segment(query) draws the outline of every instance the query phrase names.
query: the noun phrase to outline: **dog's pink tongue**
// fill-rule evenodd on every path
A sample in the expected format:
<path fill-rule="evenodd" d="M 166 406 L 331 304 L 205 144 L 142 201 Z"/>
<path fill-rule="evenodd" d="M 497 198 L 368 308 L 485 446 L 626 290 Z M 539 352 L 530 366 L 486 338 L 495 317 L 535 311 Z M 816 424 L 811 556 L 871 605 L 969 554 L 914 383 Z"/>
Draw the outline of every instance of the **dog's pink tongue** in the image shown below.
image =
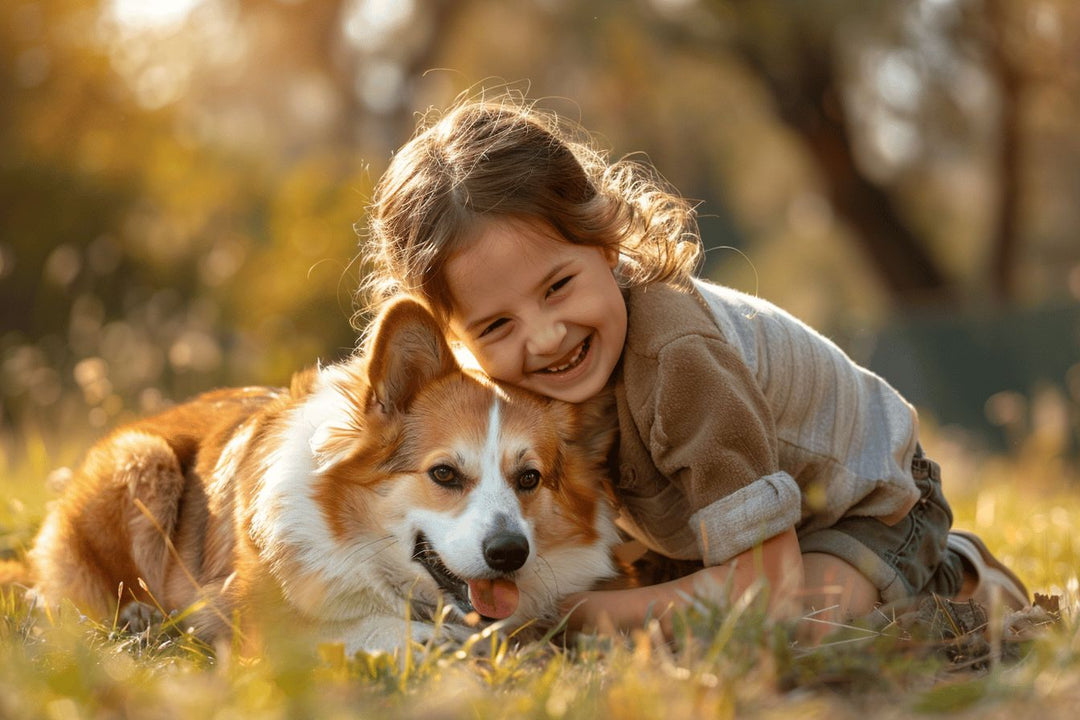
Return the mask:
<path fill-rule="evenodd" d="M 476 611 L 486 617 L 496 619 L 503 619 L 512 615 L 518 606 L 519 598 L 519 590 L 513 581 L 504 578 L 472 580 L 468 581 L 469 593 L 469 599 Z"/>

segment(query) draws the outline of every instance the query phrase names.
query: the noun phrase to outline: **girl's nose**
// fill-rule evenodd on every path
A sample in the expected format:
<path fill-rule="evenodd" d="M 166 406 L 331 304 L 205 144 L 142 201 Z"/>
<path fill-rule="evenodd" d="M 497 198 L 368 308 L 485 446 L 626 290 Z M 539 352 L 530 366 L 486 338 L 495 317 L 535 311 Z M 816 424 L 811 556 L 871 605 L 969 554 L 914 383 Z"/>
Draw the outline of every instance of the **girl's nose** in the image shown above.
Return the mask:
<path fill-rule="evenodd" d="M 551 355 L 559 350 L 566 334 L 566 328 L 564 323 L 559 321 L 539 322 L 535 324 L 526 340 L 526 349 L 529 354 L 539 356 Z"/>

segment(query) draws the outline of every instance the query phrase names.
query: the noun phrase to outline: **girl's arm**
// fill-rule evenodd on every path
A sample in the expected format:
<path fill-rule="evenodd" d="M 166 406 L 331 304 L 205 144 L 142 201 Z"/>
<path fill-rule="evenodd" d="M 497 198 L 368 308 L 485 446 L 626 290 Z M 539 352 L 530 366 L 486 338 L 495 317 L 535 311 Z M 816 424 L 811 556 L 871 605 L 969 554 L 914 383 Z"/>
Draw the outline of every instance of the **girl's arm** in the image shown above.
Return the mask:
<path fill-rule="evenodd" d="M 686 596 L 701 598 L 726 604 L 737 599 L 761 578 L 768 584 L 770 614 L 778 618 L 795 617 L 801 609 L 799 594 L 803 584 L 802 560 L 794 527 L 719 565 L 706 567 L 690 575 L 665 583 L 624 590 L 584 592 L 569 596 L 564 603 L 564 612 L 572 611 L 568 623 L 568 630 L 588 632 L 627 631 L 642 627 L 647 617 L 658 618 L 666 635 L 671 635 L 671 610 L 688 607 Z"/>

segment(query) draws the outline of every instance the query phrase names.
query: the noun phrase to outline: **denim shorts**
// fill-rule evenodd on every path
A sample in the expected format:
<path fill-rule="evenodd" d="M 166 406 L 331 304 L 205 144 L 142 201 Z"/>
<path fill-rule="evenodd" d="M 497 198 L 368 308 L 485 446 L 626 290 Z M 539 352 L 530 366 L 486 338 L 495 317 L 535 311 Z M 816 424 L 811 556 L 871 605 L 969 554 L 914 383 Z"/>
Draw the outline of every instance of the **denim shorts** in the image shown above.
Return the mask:
<path fill-rule="evenodd" d="M 920 498 L 905 517 L 892 526 L 870 517 L 845 517 L 830 527 L 798 537 L 801 551 L 827 553 L 847 561 L 874 583 L 886 603 L 932 593 L 952 598 L 959 590 L 963 579 L 962 561 L 959 556 L 946 550 L 946 542 L 953 518 L 951 509 L 942 492 L 940 470 L 937 463 L 926 458 L 918 447 L 912 465 L 913 478 L 920 492 Z"/>

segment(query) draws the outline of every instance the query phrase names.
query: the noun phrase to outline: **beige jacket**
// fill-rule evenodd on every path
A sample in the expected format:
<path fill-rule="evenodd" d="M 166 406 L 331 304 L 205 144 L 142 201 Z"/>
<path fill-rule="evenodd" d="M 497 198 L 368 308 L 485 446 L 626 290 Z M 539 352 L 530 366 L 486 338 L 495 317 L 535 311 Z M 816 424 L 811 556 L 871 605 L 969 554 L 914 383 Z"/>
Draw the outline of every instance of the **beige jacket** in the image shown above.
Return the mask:
<path fill-rule="evenodd" d="M 764 301 L 726 288 L 695 280 L 693 292 L 659 284 L 630 290 L 626 296 L 629 320 L 626 345 L 615 386 L 620 435 L 617 493 L 624 528 L 651 548 L 674 559 L 702 559 L 706 565 L 718 564 L 795 525 L 800 535 L 829 527 L 843 516 L 872 516 L 892 525 L 906 514 L 920 497 L 910 471 L 917 440 L 917 416 L 912 406 L 881 378 L 854 363 L 835 344 L 784 311 Z"/>

